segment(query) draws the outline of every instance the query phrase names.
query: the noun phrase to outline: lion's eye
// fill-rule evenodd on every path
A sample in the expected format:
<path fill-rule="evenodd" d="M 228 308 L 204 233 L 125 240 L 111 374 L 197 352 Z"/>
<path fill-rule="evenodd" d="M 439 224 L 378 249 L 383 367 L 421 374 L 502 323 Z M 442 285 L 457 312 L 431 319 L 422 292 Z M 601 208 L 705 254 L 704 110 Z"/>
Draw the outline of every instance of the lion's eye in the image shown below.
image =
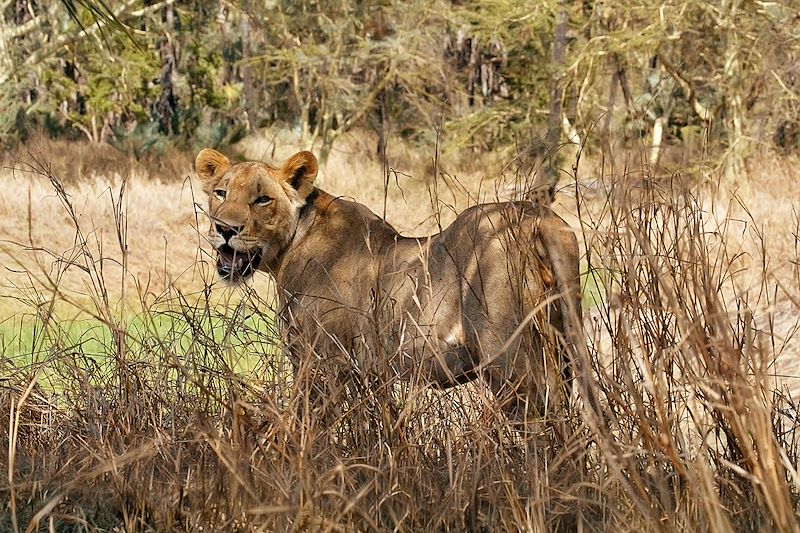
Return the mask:
<path fill-rule="evenodd" d="M 214 194 L 219 198 L 221 199 L 225 199 L 226 197 L 226 191 L 222 189 L 216 189 L 218 190 L 214 190 Z"/>
<path fill-rule="evenodd" d="M 265 206 L 272 202 L 273 199 L 267 196 L 262 195 L 257 198 L 254 202 L 255 205 L 261 206 Z"/>

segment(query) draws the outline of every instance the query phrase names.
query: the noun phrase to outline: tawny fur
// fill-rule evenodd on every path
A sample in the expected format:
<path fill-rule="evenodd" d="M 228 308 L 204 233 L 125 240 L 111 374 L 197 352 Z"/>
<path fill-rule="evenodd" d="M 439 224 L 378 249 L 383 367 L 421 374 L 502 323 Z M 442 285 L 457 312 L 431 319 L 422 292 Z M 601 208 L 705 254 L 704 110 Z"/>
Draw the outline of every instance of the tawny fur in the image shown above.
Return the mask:
<path fill-rule="evenodd" d="M 276 281 L 289 344 L 296 364 L 300 364 L 304 350 L 352 361 L 365 373 L 372 368 L 389 368 L 403 376 L 445 388 L 483 375 L 505 409 L 516 417 L 529 414 L 542 415 L 564 394 L 563 378 L 569 378 L 569 355 L 580 326 L 580 298 L 577 238 L 568 225 L 548 207 L 528 202 L 485 203 L 466 210 L 442 233 L 425 237 L 405 237 L 363 205 L 332 196 L 313 186 L 318 167 L 313 153 L 300 151 L 279 168 L 260 162 L 230 163 L 224 155 L 206 148 L 197 156 L 196 171 L 209 198 L 210 240 L 217 249 L 226 244 L 238 253 L 260 252 L 259 270 L 267 271 Z"/>

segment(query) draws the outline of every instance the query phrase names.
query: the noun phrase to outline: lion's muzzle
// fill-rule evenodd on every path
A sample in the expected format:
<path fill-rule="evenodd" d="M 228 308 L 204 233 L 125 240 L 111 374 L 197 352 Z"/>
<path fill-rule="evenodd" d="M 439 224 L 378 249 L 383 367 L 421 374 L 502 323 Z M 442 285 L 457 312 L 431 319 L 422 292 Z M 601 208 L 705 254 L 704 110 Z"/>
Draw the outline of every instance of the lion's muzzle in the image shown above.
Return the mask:
<path fill-rule="evenodd" d="M 261 255 L 260 251 L 244 252 L 235 251 L 229 244 L 225 244 L 217 249 L 218 255 L 216 268 L 219 275 L 224 279 L 231 281 L 239 281 L 252 275 L 256 270 L 261 259 Z"/>

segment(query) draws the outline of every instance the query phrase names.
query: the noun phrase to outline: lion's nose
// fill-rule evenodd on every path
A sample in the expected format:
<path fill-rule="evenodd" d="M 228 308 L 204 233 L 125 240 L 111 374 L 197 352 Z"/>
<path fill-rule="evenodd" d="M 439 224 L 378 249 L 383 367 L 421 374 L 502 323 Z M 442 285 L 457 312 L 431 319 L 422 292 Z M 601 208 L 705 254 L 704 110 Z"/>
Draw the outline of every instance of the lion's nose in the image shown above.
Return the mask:
<path fill-rule="evenodd" d="M 217 232 L 224 238 L 225 242 L 228 242 L 231 238 L 240 233 L 244 226 L 231 226 L 217 223 L 216 228 Z"/>

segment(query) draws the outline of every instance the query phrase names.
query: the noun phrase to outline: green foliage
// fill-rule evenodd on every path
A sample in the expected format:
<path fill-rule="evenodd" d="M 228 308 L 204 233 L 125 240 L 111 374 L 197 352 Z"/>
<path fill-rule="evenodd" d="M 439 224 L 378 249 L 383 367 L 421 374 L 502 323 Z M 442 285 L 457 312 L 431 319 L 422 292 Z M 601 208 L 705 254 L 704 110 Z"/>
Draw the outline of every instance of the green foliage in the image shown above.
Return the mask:
<path fill-rule="evenodd" d="M 774 138 L 782 147 L 790 136 L 775 133 L 797 115 L 798 78 L 792 69 L 800 52 L 796 31 L 799 10 L 791 4 L 681 1 L 667 6 L 650 0 L 570 3 L 559 0 L 520 2 L 509 0 L 411 0 L 277 0 L 261 3 L 243 0 L 236 2 L 129 2 L 97 14 L 88 1 L 71 10 L 24 1 L 4 11 L 6 47 L 0 57 L 1 99 L 15 104 L 1 118 L 0 136 L 6 141 L 21 137 L 28 126 L 45 125 L 53 135 L 82 135 L 96 142 L 120 142 L 120 136 L 140 135 L 147 124 L 157 124 L 166 141 L 186 147 L 230 143 L 253 129 L 276 124 L 295 129 L 324 156 L 341 134 L 355 127 L 421 139 L 444 124 L 453 147 L 483 150 L 518 149 L 542 139 L 559 117 L 551 121 L 554 94 L 563 94 L 560 107 L 569 123 L 583 132 L 605 119 L 607 130 L 637 144 L 650 135 L 656 119 L 666 121 L 668 138 L 680 141 L 682 127 L 706 129 L 712 145 L 732 150 L 752 138 Z M 563 62 L 553 59 L 555 22 L 559 13 L 567 19 L 566 55 Z M 17 126 L 20 108 L 26 127 Z"/>
<path fill-rule="evenodd" d="M 236 124 L 230 125 L 224 122 L 218 121 L 201 123 L 196 129 L 192 139 L 191 148 L 196 151 L 206 147 L 218 148 L 235 143 L 243 138 L 247 132 L 246 128 L 241 124 Z"/>
<path fill-rule="evenodd" d="M 403 2 L 276 2 L 258 29 L 262 38 L 258 52 L 248 60 L 270 90 L 273 99 L 281 100 L 274 111 L 274 118 L 295 126 L 311 141 L 320 140 L 323 157 L 338 135 L 358 125 L 374 126 L 376 119 L 410 125 L 417 129 L 431 128 L 437 121 L 436 114 L 449 90 L 448 67 L 434 51 L 440 48 L 447 21 L 444 16 L 447 6 L 441 2 L 428 3 L 412 10 Z"/>
<path fill-rule="evenodd" d="M 165 136 L 159 131 L 158 124 L 151 122 L 139 124 L 129 132 L 122 130 L 115 131 L 113 136 L 109 140 L 110 144 L 122 152 L 139 160 L 145 156 L 149 152 L 163 153 L 165 148 L 166 140 Z"/>

